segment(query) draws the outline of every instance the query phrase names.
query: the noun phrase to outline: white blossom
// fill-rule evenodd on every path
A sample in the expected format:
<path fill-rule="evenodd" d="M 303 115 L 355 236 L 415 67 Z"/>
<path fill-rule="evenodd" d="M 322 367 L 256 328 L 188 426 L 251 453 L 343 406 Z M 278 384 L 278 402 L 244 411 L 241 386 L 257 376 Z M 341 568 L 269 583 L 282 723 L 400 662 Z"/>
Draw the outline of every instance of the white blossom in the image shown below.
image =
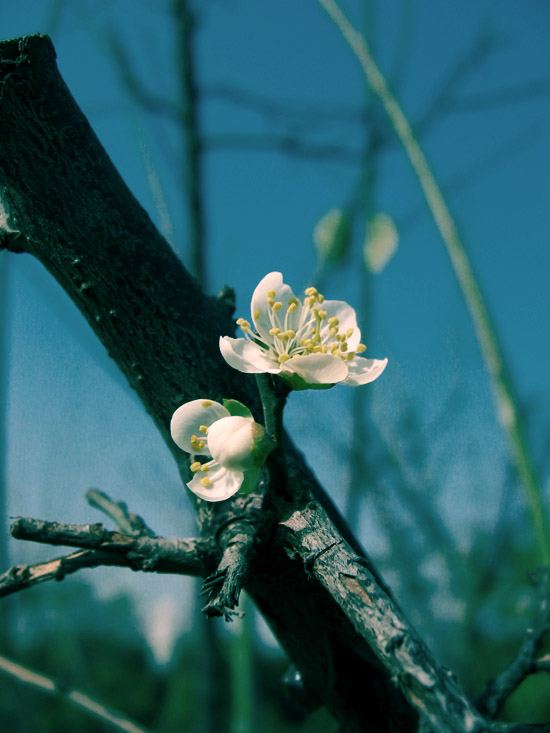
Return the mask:
<path fill-rule="evenodd" d="M 224 405 L 208 399 L 197 399 L 180 406 L 174 413 L 170 425 L 172 438 L 179 447 L 192 455 L 191 471 L 196 475 L 186 486 L 203 500 L 215 502 L 225 500 L 243 488 L 245 482 L 249 491 L 254 488 L 260 468 L 271 448 L 263 427 L 254 421 L 252 415 L 232 414 Z M 239 412 L 249 413 L 248 409 L 233 400 L 227 402 L 240 407 Z M 196 460 L 200 456 L 212 459 L 206 462 Z"/>
<path fill-rule="evenodd" d="M 305 289 L 305 298 L 300 301 L 289 286 L 284 285 L 281 272 L 271 272 L 262 279 L 253 293 L 251 304 L 251 323 L 240 317 L 237 322 L 244 334 L 244 338 L 220 337 L 220 350 L 228 364 L 241 372 L 278 374 L 289 382 L 294 389 L 329 387 L 337 383 L 356 386 L 374 381 L 386 368 L 387 360 L 369 359 L 359 356 L 367 349 L 362 343 L 354 309 L 344 301 L 328 300 L 313 287 Z"/>

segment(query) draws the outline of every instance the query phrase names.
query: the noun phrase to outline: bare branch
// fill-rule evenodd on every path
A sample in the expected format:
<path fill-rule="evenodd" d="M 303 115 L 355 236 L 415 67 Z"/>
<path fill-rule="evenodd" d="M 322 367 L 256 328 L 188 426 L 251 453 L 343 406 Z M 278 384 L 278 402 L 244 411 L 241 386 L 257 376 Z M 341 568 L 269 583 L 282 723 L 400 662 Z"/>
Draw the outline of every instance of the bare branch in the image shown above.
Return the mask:
<path fill-rule="evenodd" d="M 191 575 L 197 577 L 204 577 L 216 567 L 218 556 L 213 540 L 183 539 L 128 535 L 115 531 L 108 531 L 100 524 L 79 525 L 51 522 L 36 519 L 17 517 L 11 525 L 10 532 L 14 538 L 58 546 L 63 545 L 101 552 L 101 557 L 73 555 L 60 559 L 60 569 L 53 566 L 49 570 L 54 578 L 56 573 L 67 574 L 65 567 L 69 558 L 72 563 L 81 563 L 86 562 L 88 567 L 102 565 L 117 565 L 147 572 L 169 573 Z M 6 584 L 15 576 L 21 581 L 29 575 L 24 567 L 10 570 L 0 577 L 0 587 L 2 578 Z M 48 572 L 48 568 L 41 564 L 39 573 Z"/>
<path fill-rule="evenodd" d="M 490 681 L 486 688 L 476 701 L 476 706 L 484 716 L 491 718 L 495 718 L 501 710 L 507 698 L 523 681 L 529 674 L 547 666 L 543 661 L 542 666 L 538 666 L 535 658 L 541 646 L 543 637 L 550 627 L 550 568 L 544 568 L 532 577 L 532 581 L 538 588 L 540 595 L 540 600 L 538 609 L 532 625 L 527 631 L 522 645 L 517 655 L 505 670 L 495 679 Z"/>
<path fill-rule="evenodd" d="M 37 672 L 27 667 L 13 661 L 4 656 L 0 656 L 0 671 L 21 683 L 59 699 L 67 702 L 116 730 L 128 733 L 146 733 L 146 729 L 132 721 L 121 713 L 100 703 L 79 690 L 72 688 L 67 688 L 67 684 L 62 684 L 53 678 Z"/>

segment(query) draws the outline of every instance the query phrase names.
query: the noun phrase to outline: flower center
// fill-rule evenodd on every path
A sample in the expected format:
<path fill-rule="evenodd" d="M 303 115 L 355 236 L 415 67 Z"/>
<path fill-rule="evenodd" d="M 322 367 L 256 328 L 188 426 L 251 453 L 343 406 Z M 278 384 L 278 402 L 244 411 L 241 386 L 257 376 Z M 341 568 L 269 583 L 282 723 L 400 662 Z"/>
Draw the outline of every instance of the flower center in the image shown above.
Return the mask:
<path fill-rule="evenodd" d="M 308 287 L 302 303 L 295 297 L 289 299 L 285 309 L 281 301 L 276 301 L 276 290 L 268 290 L 266 294 L 267 314 L 271 327 L 268 332 L 272 339 L 268 342 L 252 329 L 251 323 L 240 317 L 236 322 L 241 328 L 246 338 L 270 353 L 279 364 L 283 364 L 294 357 L 318 353 L 330 354 L 345 361 L 351 361 L 357 353 L 363 353 L 366 349 L 365 344 L 358 344 L 354 351 L 350 351 L 347 341 L 355 330 L 349 327 L 345 332 L 340 331 L 339 319 L 335 316 L 329 317 L 327 311 L 321 307 L 326 298 L 313 287 Z M 257 308 L 254 314 L 255 320 L 260 319 L 261 311 Z M 295 328 L 290 328 L 291 323 Z M 297 317 L 291 314 L 297 313 Z"/>

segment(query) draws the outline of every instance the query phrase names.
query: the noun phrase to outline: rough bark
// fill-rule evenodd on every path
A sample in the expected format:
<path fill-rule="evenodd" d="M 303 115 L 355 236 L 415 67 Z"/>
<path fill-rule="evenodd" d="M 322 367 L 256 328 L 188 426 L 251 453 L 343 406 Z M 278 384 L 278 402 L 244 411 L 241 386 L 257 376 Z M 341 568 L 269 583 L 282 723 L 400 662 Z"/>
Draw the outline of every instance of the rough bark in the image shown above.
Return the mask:
<path fill-rule="evenodd" d="M 170 440 L 167 427 L 173 410 L 183 402 L 200 397 L 232 397 L 246 402 L 260 420 L 260 404 L 254 380 L 228 368 L 219 355 L 218 336 L 233 333 L 232 314 L 224 300 L 206 296 L 179 262 L 123 182 L 57 72 L 54 50 L 48 38 L 37 35 L 0 44 L 0 203 L 0 246 L 15 252 L 27 252 L 39 259 L 69 294 L 140 397 L 178 463 L 183 478 L 187 476 L 187 459 Z M 203 537 L 216 538 L 220 559 L 241 542 L 246 571 L 245 586 L 310 688 L 341 723 L 344 731 L 415 731 L 420 710 L 436 731 L 480 731 L 488 728 L 447 673 L 439 667 L 399 609 L 384 584 L 295 449 L 288 448 L 288 475 L 293 502 L 273 501 L 265 480 L 254 494 L 213 505 L 191 498 Z"/>

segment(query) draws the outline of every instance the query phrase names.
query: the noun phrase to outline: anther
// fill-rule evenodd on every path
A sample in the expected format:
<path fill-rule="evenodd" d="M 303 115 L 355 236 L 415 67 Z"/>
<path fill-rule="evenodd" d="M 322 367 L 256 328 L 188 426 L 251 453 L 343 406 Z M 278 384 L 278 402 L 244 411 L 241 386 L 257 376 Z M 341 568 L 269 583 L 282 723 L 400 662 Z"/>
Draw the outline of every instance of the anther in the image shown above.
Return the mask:
<path fill-rule="evenodd" d="M 289 339 L 293 339 L 296 337 L 296 333 L 293 330 L 289 329 L 285 332 L 286 337 Z"/>
<path fill-rule="evenodd" d="M 314 287 L 309 287 L 305 289 L 305 294 L 308 296 L 313 296 L 317 295 L 318 290 Z"/>
<path fill-rule="evenodd" d="M 204 477 L 200 479 L 200 484 L 205 487 L 209 487 L 212 486 L 212 481 L 208 477 Z"/>
<path fill-rule="evenodd" d="M 277 301 L 272 304 L 272 307 L 274 311 L 278 311 L 281 310 L 282 306 L 282 302 L 281 301 Z"/>
<path fill-rule="evenodd" d="M 213 404 L 212 401 L 208 400 L 203 400 L 201 404 L 203 408 L 205 408 L 209 407 Z"/>
<path fill-rule="evenodd" d="M 328 324 L 331 328 L 332 327 L 338 326 L 339 322 L 339 320 L 338 318 L 333 316 L 328 319 Z"/>
<path fill-rule="evenodd" d="M 296 311 L 297 305 L 296 303 L 290 303 L 287 310 L 288 310 L 288 313 L 292 313 Z"/>
<path fill-rule="evenodd" d="M 347 351 L 348 347 L 346 342 L 345 341 L 341 343 L 340 348 L 342 352 L 343 352 Z"/>
<path fill-rule="evenodd" d="M 356 353 L 362 353 L 367 350 L 366 349 L 367 347 L 363 344 L 361 343 L 357 345 L 356 349 Z"/>
<path fill-rule="evenodd" d="M 261 314 L 261 312 L 259 308 L 256 308 L 254 311 L 254 319 L 257 320 L 260 318 Z"/>
<path fill-rule="evenodd" d="M 269 334 L 274 336 L 278 336 L 281 332 L 281 329 L 277 327 L 273 327 L 273 328 L 269 330 Z"/>
<path fill-rule="evenodd" d="M 210 466 L 206 463 L 205 464 L 201 464 L 201 466 L 200 470 L 205 473 L 206 473 L 210 470 Z"/>
<path fill-rule="evenodd" d="M 268 290 L 266 294 L 267 299 L 274 299 L 276 295 L 276 291 L 272 289 L 270 290 Z"/>
<path fill-rule="evenodd" d="M 319 315 L 322 321 L 323 320 L 327 317 L 327 311 L 319 309 L 318 312 Z"/>
<path fill-rule="evenodd" d="M 278 356 L 278 361 L 279 363 L 283 363 L 287 361 L 291 358 L 287 353 L 283 353 Z"/>
<path fill-rule="evenodd" d="M 193 462 L 192 464 L 191 462 L 190 469 L 193 473 L 194 472 L 200 471 L 201 469 L 202 464 L 199 462 Z"/>
<path fill-rule="evenodd" d="M 350 361 L 355 357 L 356 353 L 357 352 L 352 351 L 347 354 L 347 360 Z"/>
<path fill-rule="evenodd" d="M 354 332 L 354 328 L 348 328 L 346 332 L 346 337 L 349 339 L 353 333 Z"/>
<path fill-rule="evenodd" d="M 199 430 L 201 432 L 207 434 L 208 432 L 208 426 L 204 425 L 200 425 Z"/>

